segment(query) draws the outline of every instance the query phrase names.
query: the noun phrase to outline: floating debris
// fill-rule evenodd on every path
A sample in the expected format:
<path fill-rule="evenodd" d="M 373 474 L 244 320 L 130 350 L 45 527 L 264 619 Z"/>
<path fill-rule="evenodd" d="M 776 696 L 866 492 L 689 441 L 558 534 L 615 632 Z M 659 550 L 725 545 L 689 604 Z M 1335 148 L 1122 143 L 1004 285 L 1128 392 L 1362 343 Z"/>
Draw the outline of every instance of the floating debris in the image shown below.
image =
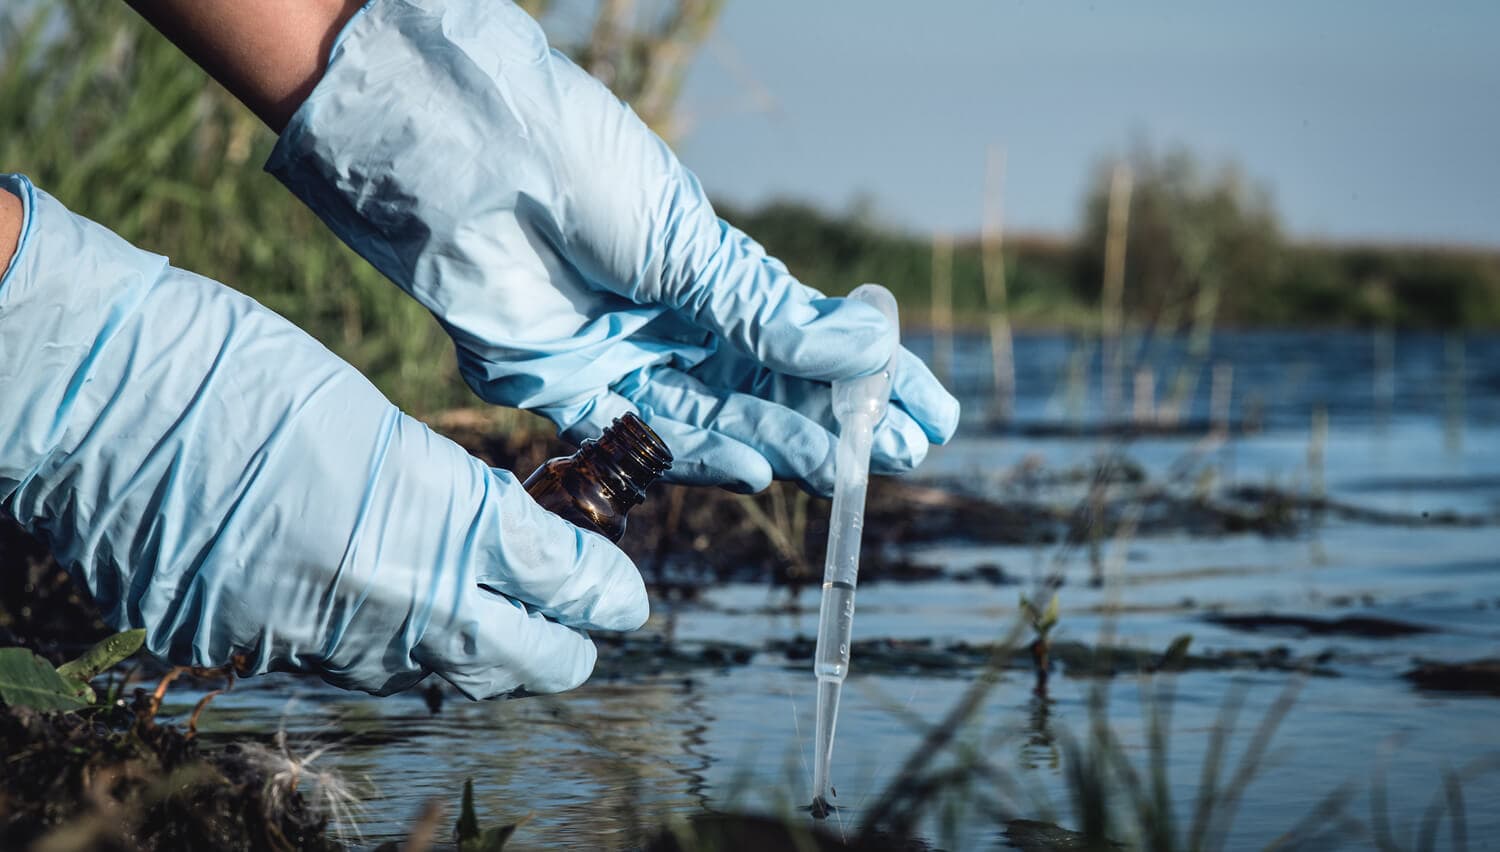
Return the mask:
<path fill-rule="evenodd" d="M 1263 613 L 1259 614 L 1216 614 L 1205 616 L 1206 621 L 1230 629 L 1251 632 L 1261 631 L 1322 636 L 1345 636 L 1376 639 L 1397 638 L 1435 632 L 1435 628 L 1376 616 L 1351 616 L 1332 618 Z"/>
<path fill-rule="evenodd" d="M 1182 671 L 1273 670 L 1305 673 L 1321 676 L 1338 676 L 1325 665 L 1334 657 L 1329 651 L 1310 657 L 1297 657 L 1282 645 L 1263 650 L 1228 650 L 1194 655 L 1175 645 L 1165 653 L 1118 646 L 1094 645 L 1073 641 L 1054 641 L 1049 644 L 1050 664 L 1060 664 L 1064 674 L 1071 677 L 1105 677 L 1163 670 Z M 948 677 L 969 677 L 977 669 L 994 664 L 1006 669 L 1031 671 L 1035 663 L 1029 646 L 999 646 L 994 644 L 958 642 L 940 643 L 928 638 L 904 639 L 880 638 L 854 641 L 851 655 L 859 661 L 854 673 L 867 674 Z M 767 644 L 767 652 L 783 654 L 789 667 L 803 667 L 813 656 L 814 638 L 799 635 L 789 640 L 774 640 Z"/>
<path fill-rule="evenodd" d="M 1091 841 L 1086 835 L 1062 828 L 1053 823 L 1026 819 L 1015 819 L 1007 822 L 1004 834 L 1008 845 L 1024 852 L 1066 852 L 1070 850 L 1088 850 L 1092 852 L 1102 849 L 1124 849 L 1123 845 L 1113 841 L 1106 841 L 1102 844 Z"/>
<path fill-rule="evenodd" d="M 1417 667 L 1404 673 L 1404 677 L 1420 689 L 1447 692 L 1459 692 L 1500 696 L 1500 658 L 1485 658 L 1465 662 L 1447 663 L 1432 661 L 1419 661 Z"/>
<path fill-rule="evenodd" d="M 595 632 L 592 636 L 599 650 L 599 656 L 593 676 L 594 680 L 608 680 L 649 675 L 673 674 L 703 669 L 721 669 L 745 665 L 753 660 L 757 649 L 728 642 L 706 641 L 670 641 L 662 634 Z"/>

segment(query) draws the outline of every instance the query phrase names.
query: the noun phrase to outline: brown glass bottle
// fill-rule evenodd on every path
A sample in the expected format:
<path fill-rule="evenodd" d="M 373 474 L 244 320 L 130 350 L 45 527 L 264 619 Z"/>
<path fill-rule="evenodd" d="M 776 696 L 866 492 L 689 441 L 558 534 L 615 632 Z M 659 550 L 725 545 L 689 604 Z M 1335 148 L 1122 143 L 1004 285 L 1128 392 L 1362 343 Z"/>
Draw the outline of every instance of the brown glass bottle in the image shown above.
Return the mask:
<path fill-rule="evenodd" d="M 627 511 L 643 501 L 647 486 L 671 467 L 672 455 L 663 441 L 634 413 L 625 413 L 604 430 L 598 439 L 585 440 L 572 456 L 551 459 L 534 471 L 524 483 L 525 490 L 543 507 L 581 528 L 596 532 L 618 543 L 625 531 Z"/>

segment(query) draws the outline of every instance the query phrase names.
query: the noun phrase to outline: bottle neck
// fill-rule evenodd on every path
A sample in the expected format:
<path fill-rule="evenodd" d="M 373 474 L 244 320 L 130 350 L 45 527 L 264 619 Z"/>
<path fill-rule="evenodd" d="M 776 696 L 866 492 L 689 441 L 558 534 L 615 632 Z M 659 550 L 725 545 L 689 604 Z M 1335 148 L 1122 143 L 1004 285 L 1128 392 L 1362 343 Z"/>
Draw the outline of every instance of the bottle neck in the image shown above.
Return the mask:
<path fill-rule="evenodd" d="M 602 486 L 626 509 L 643 501 L 646 488 L 671 466 L 672 454 L 660 437 L 633 413 L 627 413 L 614 421 L 597 439 L 583 441 L 576 457 L 578 461 L 589 466 Z"/>

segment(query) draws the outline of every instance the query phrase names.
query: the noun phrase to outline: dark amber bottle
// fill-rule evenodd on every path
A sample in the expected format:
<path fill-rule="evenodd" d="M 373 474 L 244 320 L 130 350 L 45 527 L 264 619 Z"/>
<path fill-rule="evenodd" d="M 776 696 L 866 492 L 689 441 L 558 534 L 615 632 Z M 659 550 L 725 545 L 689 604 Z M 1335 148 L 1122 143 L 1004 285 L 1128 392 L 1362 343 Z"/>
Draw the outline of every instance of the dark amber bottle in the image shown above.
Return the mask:
<path fill-rule="evenodd" d="M 524 483 L 525 489 L 540 505 L 581 528 L 596 532 L 618 543 L 625 531 L 627 511 L 643 501 L 646 487 L 671 467 L 672 454 L 661 438 L 633 413 L 625 413 L 604 430 L 598 439 L 585 440 L 572 456 L 551 459 L 538 468 Z"/>

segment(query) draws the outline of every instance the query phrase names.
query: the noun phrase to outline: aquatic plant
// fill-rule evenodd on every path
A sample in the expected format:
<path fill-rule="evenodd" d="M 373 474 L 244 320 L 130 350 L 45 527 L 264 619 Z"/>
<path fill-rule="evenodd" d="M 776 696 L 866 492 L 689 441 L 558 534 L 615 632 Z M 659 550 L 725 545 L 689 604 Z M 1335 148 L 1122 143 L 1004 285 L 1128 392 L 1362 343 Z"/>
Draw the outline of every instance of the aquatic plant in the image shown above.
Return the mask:
<path fill-rule="evenodd" d="M 1166 768 L 1170 750 L 1174 681 L 1168 677 L 1143 682 L 1142 691 L 1147 707 L 1147 766 L 1144 773 L 1135 766 L 1108 721 L 1107 683 L 1099 683 L 1090 692 L 1088 733 L 1082 743 L 1065 734 L 1068 791 L 1079 828 L 1091 844 L 1101 845 L 1116 837 L 1130 838 L 1141 847 L 1161 851 L 1222 849 L 1245 787 L 1257 776 L 1276 731 L 1293 705 L 1302 681 L 1294 678 L 1266 712 L 1231 774 L 1224 774 L 1227 747 L 1246 696 L 1246 686 L 1241 682 L 1225 696 L 1200 772 L 1192 817 L 1184 819 L 1174 812 L 1172 792 Z"/>
<path fill-rule="evenodd" d="M 746 517 L 754 527 L 770 541 L 783 562 L 780 579 L 786 582 L 795 597 L 802 585 L 815 581 L 814 565 L 816 560 L 810 555 L 807 536 L 810 497 L 807 493 L 788 483 L 777 482 L 768 487 L 762 495 L 738 495 L 737 500 Z"/>
<path fill-rule="evenodd" d="M 1044 608 L 1040 608 L 1024 594 L 1020 597 L 1018 607 L 1023 619 L 1032 629 L 1034 637 L 1029 646 L 1034 665 L 1036 680 L 1035 692 L 1039 695 L 1045 695 L 1050 666 L 1050 634 L 1059 621 L 1059 597 L 1054 592 Z"/>
<path fill-rule="evenodd" d="M 460 814 L 455 830 L 455 838 L 460 852 L 500 852 L 520 823 L 481 829 L 475 811 L 472 779 L 466 779 L 464 784 Z"/>
<path fill-rule="evenodd" d="M 145 630 L 138 629 L 119 633 L 101 640 L 77 658 L 55 668 L 44 659 L 25 648 L 0 648 L 0 703 L 14 707 L 28 707 L 39 710 L 79 710 L 95 704 L 97 699 L 89 681 L 135 654 L 144 644 Z"/>
<path fill-rule="evenodd" d="M 1385 777 L 1389 753 L 1383 753 L 1370 780 L 1370 842 L 1381 852 L 1405 852 L 1409 849 L 1427 851 L 1437 848 L 1436 842 L 1446 812 L 1449 848 L 1465 851 L 1468 845 L 1467 806 L 1463 790 L 1465 784 L 1481 776 L 1500 772 L 1500 753 L 1483 754 L 1468 761 L 1456 768 L 1447 769 L 1422 816 L 1411 832 L 1412 846 L 1407 846 L 1399 840 L 1388 810 L 1388 794 Z"/>

